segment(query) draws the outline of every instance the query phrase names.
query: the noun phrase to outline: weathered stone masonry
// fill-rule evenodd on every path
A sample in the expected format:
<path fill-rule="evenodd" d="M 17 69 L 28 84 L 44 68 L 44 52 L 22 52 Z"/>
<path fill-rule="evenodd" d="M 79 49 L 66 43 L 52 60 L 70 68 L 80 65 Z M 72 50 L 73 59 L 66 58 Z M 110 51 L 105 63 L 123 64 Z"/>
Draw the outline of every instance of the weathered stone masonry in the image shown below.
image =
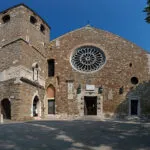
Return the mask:
<path fill-rule="evenodd" d="M 0 14 L 1 21 L 0 22 L 0 85 L 1 91 L 0 95 L 1 105 L 1 112 L 6 119 L 10 115 L 11 119 L 16 120 L 32 119 L 38 117 L 46 117 L 50 114 L 67 115 L 76 115 L 80 116 L 89 115 L 96 115 L 100 117 L 109 116 L 150 116 L 150 88 L 149 84 L 150 76 L 150 54 L 134 44 L 118 36 L 108 32 L 94 28 L 90 26 L 86 26 L 80 29 L 70 32 L 51 41 L 49 39 L 50 28 L 38 15 L 25 5 L 21 4 L 7 10 Z M 105 61 L 100 68 L 98 68 L 104 56 L 97 52 L 100 50 L 105 56 Z M 7 110 L 9 106 L 10 112 Z M 90 70 L 96 69 L 93 71 L 87 71 Z"/>
<path fill-rule="evenodd" d="M 24 5 L 19 5 L 2 12 L 0 15 L 1 20 L 0 25 L 0 54 L 1 58 L 0 63 L 0 79 L 2 86 L 1 85 L 2 90 L 1 91 L 2 95 L 1 97 L 1 101 L 5 99 L 9 99 L 11 106 L 11 119 L 15 120 L 19 120 L 30 119 L 33 117 L 33 101 L 35 96 L 37 96 L 39 100 L 39 107 L 38 114 L 41 118 L 44 109 L 43 102 L 45 91 L 45 80 L 47 73 L 47 66 L 46 53 L 44 45 L 49 43 L 49 28 L 45 22 L 38 16 L 34 12 Z M 35 16 L 37 20 L 34 24 L 31 21 L 31 16 Z M 4 22 L 3 18 L 8 15 L 11 18 L 5 22 Z M 45 26 L 44 27 L 44 31 L 40 29 L 41 25 Z M 5 117 L 7 118 L 6 112 L 3 112 Z M 8 83 L 9 80 L 13 80 L 12 82 Z"/>

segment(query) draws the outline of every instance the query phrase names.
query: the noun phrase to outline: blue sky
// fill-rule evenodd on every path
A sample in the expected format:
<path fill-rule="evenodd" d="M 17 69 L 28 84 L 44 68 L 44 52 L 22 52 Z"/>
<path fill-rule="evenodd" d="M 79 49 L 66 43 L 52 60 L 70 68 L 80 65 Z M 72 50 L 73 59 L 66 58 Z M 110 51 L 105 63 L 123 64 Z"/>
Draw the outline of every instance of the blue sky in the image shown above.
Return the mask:
<path fill-rule="evenodd" d="M 6 1 L 1 1 L 0 6 L 0 11 L 4 10 L 12 6 L 20 3 L 24 3 L 32 9 L 42 17 L 52 28 L 51 33 L 51 40 L 61 35 L 70 31 L 84 26 L 90 22 L 91 26 L 111 32 L 120 36 L 136 44 L 146 50 L 150 52 L 150 24 L 147 24 L 144 20 L 145 16 L 146 16 L 143 10 L 146 5 L 146 0 L 112 0 L 114 1 L 108 0 L 21 0 L 4 0 Z"/>

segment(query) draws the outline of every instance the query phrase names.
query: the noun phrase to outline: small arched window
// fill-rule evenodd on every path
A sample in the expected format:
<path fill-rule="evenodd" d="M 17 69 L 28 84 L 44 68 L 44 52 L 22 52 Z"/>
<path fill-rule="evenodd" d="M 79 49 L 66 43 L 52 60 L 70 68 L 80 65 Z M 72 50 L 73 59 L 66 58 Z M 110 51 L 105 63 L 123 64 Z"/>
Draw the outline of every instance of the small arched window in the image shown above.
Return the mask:
<path fill-rule="evenodd" d="M 40 31 L 44 33 L 45 29 L 44 25 L 41 24 L 40 27 Z"/>
<path fill-rule="evenodd" d="M 37 20 L 34 16 L 30 16 L 30 21 L 33 25 L 34 24 L 38 21 Z"/>
<path fill-rule="evenodd" d="M 10 15 L 6 15 L 2 17 L 3 22 L 6 23 L 10 21 Z"/>
<path fill-rule="evenodd" d="M 55 87 L 51 84 L 50 84 L 47 89 L 47 98 L 51 99 L 55 99 Z"/>
<path fill-rule="evenodd" d="M 32 64 L 33 74 L 33 79 L 34 81 L 38 81 L 39 71 L 39 66 L 37 62 L 36 62 Z"/>

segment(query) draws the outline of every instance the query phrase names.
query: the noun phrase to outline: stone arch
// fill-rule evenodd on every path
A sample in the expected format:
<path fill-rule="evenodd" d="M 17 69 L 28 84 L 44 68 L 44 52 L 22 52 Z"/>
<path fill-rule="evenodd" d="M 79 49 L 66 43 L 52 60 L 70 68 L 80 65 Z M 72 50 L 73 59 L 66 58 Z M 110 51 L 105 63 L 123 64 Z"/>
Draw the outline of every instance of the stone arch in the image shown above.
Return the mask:
<path fill-rule="evenodd" d="M 47 98 L 50 99 L 55 99 L 55 88 L 51 83 L 47 88 Z"/>
<path fill-rule="evenodd" d="M 55 88 L 51 83 L 47 88 L 46 95 L 47 93 L 48 110 L 48 114 L 55 114 Z"/>
<path fill-rule="evenodd" d="M 38 95 L 34 96 L 32 106 L 32 116 L 35 117 L 40 117 L 41 115 L 41 101 L 40 101 L 38 96 L 36 96 Z"/>
<path fill-rule="evenodd" d="M 6 98 L 2 100 L 1 103 L 1 114 L 2 114 L 4 119 L 11 119 L 11 103 L 9 99 Z"/>

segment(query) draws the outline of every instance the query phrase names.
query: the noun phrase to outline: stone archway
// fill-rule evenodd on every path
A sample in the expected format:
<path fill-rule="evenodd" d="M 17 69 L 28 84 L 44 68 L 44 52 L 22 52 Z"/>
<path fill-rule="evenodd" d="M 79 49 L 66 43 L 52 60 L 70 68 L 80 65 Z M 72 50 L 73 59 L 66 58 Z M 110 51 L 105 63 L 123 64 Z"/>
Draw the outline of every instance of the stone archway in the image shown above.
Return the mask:
<path fill-rule="evenodd" d="M 32 113 L 33 117 L 37 117 L 41 116 L 41 104 L 39 99 L 38 96 L 35 96 L 33 100 L 33 104 L 32 108 L 33 106 Z"/>
<path fill-rule="evenodd" d="M 48 107 L 48 114 L 55 114 L 55 87 L 51 84 L 50 84 L 47 89 L 47 93 Z"/>
<path fill-rule="evenodd" d="M 11 104 L 9 100 L 10 99 L 3 99 L 1 102 L 1 114 L 2 114 L 4 119 L 11 119 Z"/>

